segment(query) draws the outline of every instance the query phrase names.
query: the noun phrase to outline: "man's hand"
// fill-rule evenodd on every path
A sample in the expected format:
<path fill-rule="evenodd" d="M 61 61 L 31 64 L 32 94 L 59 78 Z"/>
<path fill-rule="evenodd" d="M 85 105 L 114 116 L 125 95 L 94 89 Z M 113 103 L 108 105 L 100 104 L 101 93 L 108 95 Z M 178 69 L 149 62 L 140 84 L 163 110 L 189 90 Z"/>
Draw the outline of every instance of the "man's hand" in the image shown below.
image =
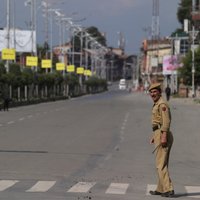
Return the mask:
<path fill-rule="evenodd" d="M 161 143 L 162 147 L 166 147 L 167 145 L 167 133 L 166 132 L 162 132 L 161 137 Z"/>

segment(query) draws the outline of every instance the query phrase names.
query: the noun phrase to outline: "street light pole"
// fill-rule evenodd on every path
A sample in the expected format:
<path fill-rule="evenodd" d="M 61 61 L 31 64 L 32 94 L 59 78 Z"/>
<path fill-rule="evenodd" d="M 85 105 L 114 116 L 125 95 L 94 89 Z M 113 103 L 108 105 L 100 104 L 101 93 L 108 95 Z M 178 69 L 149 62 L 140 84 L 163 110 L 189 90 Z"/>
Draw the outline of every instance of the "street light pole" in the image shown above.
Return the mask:
<path fill-rule="evenodd" d="M 7 23 L 7 47 L 9 50 L 10 46 L 10 0 L 7 0 L 7 11 L 6 15 Z M 6 71 L 9 72 L 9 62 L 7 59 L 6 64 Z"/>
<path fill-rule="evenodd" d="M 194 57 L 194 44 L 195 34 L 194 25 L 192 28 L 192 97 L 195 97 L 195 85 L 194 84 L 195 72 Z"/>

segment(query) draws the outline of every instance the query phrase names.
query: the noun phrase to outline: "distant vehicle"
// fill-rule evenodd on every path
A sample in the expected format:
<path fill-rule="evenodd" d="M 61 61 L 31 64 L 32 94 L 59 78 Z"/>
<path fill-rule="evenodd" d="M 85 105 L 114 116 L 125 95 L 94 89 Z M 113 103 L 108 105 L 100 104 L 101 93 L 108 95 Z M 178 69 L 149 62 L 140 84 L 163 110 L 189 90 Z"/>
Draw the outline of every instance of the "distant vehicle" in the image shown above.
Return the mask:
<path fill-rule="evenodd" d="M 126 90 L 127 88 L 126 80 L 124 79 L 120 79 L 119 84 L 119 89 L 122 90 Z"/>

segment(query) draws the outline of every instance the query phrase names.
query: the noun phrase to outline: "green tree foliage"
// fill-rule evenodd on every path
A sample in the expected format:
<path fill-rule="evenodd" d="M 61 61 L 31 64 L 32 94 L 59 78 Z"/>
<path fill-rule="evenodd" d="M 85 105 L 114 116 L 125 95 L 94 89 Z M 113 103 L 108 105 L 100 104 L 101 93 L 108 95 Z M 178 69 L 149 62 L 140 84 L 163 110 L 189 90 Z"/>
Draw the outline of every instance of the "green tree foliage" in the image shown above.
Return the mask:
<path fill-rule="evenodd" d="M 183 67 L 179 69 L 180 76 L 179 77 L 183 79 L 184 83 L 187 85 L 192 85 L 192 52 L 190 51 L 183 60 Z M 200 48 L 198 48 L 195 52 L 195 60 L 194 64 L 195 68 L 195 83 L 196 85 L 200 85 Z"/>
<path fill-rule="evenodd" d="M 45 75 L 45 82 L 48 87 L 53 87 L 55 82 L 55 75 L 50 73 L 46 74 Z"/>
<path fill-rule="evenodd" d="M 99 90 L 97 89 L 107 90 L 107 83 L 105 79 L 101 79 L 95 76 L 91 76 L 90 78 L 89 76 L 89 79 L 85 81 L 85 84 L 87 88 L 87 90 L 90 94 L 91 91 L 91 93 L 96 92 Z"/>
<path fill-rule="evenodd" d="M 62 84 L 63 80 L 63 76 L 60 72 L 56 71 L 55 74 L 55 84 L 57 85 Z"/>
<path fill-rule="evenodd" d="M 192 0 L 181 0 L 181 3 L 180 1 L 177 13 L 177 17 L 179 22 L 183 25 L 184 23 L 184 19 L 189 19 L 191 22 L 191 18 L 192 4 Z"/>
<path fill-rule="evenodd" d="M 73 73 L 68 73 L 66 76 L 66 80 L 69 86 L 72 87 L 80 84 L 79 83 L 78 75 Z"/>
<path fill-rule="evenodd" d="M 26 68 L 22 71 L 21 78 L 23 85 L 28 85 L 32 84 L 34 80 L 33 72 L 30 68 Z"/>
<path fill-rule="evenodd" d="M 9 68 L 9 72 L 17 76 L 20 76 L 21 74 L 21 72 L 20 65 L 15 63 L 10 63 Z"/>
<path fill-rule="evenodd" d="M 103 34 L 98 30 L 99 29 L 93 26 L 91 27 L 90 27 L 86 29 L 89 34 L 93 37 L 101 44 L 104 46 L 107 46 L 106 41 L 105 35 L 104 37 Z"/>
<path fill-rule="evenodd" d="M 1 85 L 6 84 L 14 86 L 12 87 L 17 87 L 21 85 L 21 74 L 20 65 L 19 65 L 15 63 L 10 63 L 9 66 L 9 73 L 6 73 L 6 70 L 4 64 L 2 64 L 4 63 L 0 64 L 0 79 Z"/>
<path fill-rule="evenodd" d="M 106 39 L 98 29 L 99 28 L 97 28 L 93 26 L 86 29 L 87 34 L 88 33 L 97 41 L 104 46 L 106 46 Z M 76 34 L 74 38 L 75 50 L 76 51 L 80 51 L 81 47 L 81 34 L 83 33 L 79 32 L 81 33 Z M 83 48 L 85 48 L 86 44 L 86 39 L 87 38 L 83 37 Z M 71 42 L 72 44 L 73 42 L 73 37 Z"/>
<path fill-rule="evenodd" d="M 4 63 L 2 61 L 0 64 L 0 77 L 1 75 L 6 73 L 6 69 Z"/>

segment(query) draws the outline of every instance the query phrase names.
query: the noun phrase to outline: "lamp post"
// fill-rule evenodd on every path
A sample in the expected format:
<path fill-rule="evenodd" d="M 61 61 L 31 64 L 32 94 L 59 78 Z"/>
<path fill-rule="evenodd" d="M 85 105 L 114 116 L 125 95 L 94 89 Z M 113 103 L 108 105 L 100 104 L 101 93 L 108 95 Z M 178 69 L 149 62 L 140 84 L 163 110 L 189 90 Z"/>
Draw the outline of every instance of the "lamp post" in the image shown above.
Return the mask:
<path fill-rule="evenodd" d="M 7 33 L 6 37 L 7 41 L 7 47 L 9 50 L 10 46 L 10 0 L 7 0 L 7 11 L 6 15 L 7 23 L 7 29 L 6 27 Z M 6 71 L 9 72 L 9 60 L 7 60 L 6 63 Z"/>
<path fill-rule="evenodd" d="M 193 25 L 192 32 L 192 97 L 196 96 L 195 95 L 195 85 L 194 84 L 195 72 L 194 57 L 194 27 Z"/>
<path fill-rule="evenodd" d="M 192 96 L 194 99 L 195 95 L 195 39 L 199 31 L 195 31 L 195 27 L 193 25 L 192 29 L 192 33 L 191 31 L 192 37 L 192 48 L 191 46 L 192 52 Z"/>

